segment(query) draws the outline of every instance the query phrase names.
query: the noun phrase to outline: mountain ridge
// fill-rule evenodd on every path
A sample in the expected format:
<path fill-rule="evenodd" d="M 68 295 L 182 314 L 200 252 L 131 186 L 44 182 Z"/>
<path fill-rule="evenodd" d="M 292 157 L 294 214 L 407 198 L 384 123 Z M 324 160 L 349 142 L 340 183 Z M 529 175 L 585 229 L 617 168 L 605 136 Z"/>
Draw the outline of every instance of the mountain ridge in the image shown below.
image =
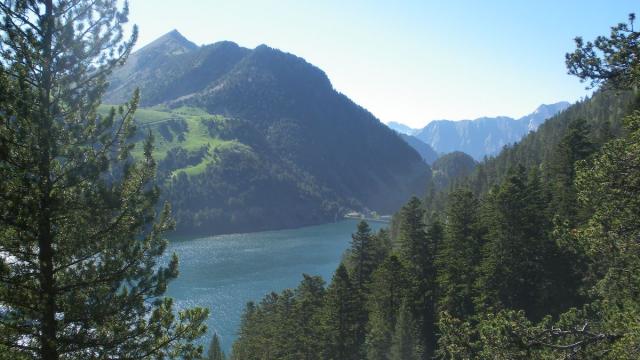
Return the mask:
<path fill-rule="evenodd" d="M 399 133 L 412 136 L 416 133 L 417 129 L 414 129 L 402 123 L 394 121 L 391 121 L 385 124 L 393 130 Z"/>
<path fill-rule="evenodd" d="M 414 136 L 403 133 L 398 133 L 400 137 L 419 153 L 422 158 L 427 164 L 431 165 L 439 158 L 439 154 L 435 152 L 432 147 L 421 140 Z"/>
<path fill-rule="evenodd" d="M 431 146 L 437 153 L 448 153 L 456 151 L 462 151 L 472 156 L 475 160 L 480 161 L 486 156 L 496 155 L 503 147 L 517 142 L 530 132 L 535 130 L 548 119 L 572 105 L 564 100 L 553 104 L 543 104 L 539 106 L 531 113 L 517 119 L 507 116 L 481 117 L 470 120 L 434 120 L 421 129 L 402 128 L 403 124 L 393 123 L 388 124 L 391 128 L 404 130 Z"/>
<path fill-rule="evenodd" d="M 229 41 L 194 47 L 176 32 L 172 32 L 131 54 L 131 61 L 113 73 L 105 103 L 125 102 L 136 87 L 141 89 L 140 103 L 147 115 L 166 119 L 159 123 L 148 117 L 145 122 L 157 138 L 161 138 L 168 154 L 159 164 L 167 198 L 173 204 L 180 232 L 215 233 L 262 230 L 315 224 L 334 220 L 349 210 L 374 210 L 387 213 L 397 210 L 410 196 L 423 194 L 425 180 L 430 177 L 430 169 L 417 152 L 368 111 L 334 89 L 325 72 L 298 56 L 264 45 L 249 50 Z M 198 115 L 197 111 L 188 109 L 204 109 L 208 115 Z"/>

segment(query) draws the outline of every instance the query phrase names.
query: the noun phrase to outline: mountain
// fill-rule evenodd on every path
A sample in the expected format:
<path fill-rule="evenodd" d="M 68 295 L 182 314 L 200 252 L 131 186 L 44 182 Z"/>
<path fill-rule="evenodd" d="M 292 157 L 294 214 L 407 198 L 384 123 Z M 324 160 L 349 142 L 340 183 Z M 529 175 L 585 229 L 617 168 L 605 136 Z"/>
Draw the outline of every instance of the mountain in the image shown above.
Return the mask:
<path fill-rule="evenodd" d="M 429 145 L 423 141 L 412 135 L 417 131 L 403 124 L 396 122 L 391 122 L 387 123 L 387 127 L 388 127 L 398 133 L 401 138 L 415 150 L 419 153 L 423 160 L 430 165 L 438 158 L 438 153 Z"/>
<path fill-rule="evenodd" d="M 390 121 L 392 122 L 387 123 L 387 126 L 393 130 L 394 130 L 399 133 L 409 135 L 414 135 L 418 130 L 408 127 L 408 126 L 398 122 Z"/>
<path fill-rule="evenodd" d="M 431 165 L 438 159 L 438 155 L 433 149 L 433 148 L 421 140 L 414 136 L 408 135 L 403 133 L 399 133 L 400 137 L 415 150 L 419 153 L 422 158 L 427 164 Z"/>
<path fill-rule="evenodd" d="M 570 107 L 571 105 L 569 102 L 563 101 L 558 103 L 550 104 L 544 104 L 539 106 L 534 112 L 519 119 L 517 121 L 526 123 L 529 131 L 534 131 L 547 120 Z"/>
<path fill-rule="evenodd" d="M 127 63 L 112 75 L 105 103 L 124 102 L 138 86 L 141 94 L 138 122 L 142 132 L 151 131 L 156 139 L 159 176 L 166 197 L 172 204 L 179 231 L 184 233 L 205 234 L 252 231 L 301 226 L 335 220 L 347 211 L 368 209 L 386 213 L 394 211 L 411 195 L 424 193 L 423 184 L 430 176 L 430 169 L 415 150 L 366 110 L 335 90 L 324 72 L 301 58 L 264 45 L 249 50 L 231 42 L 223 42 L 197 47 L 174 30 L 134 53 Z"/>
<path fill-rule="evenodd" d="M 462 151 L 470 155 L 477 160 L 481 160 L 486 156 L 496 155 L 504 146 L 517 142 L 531 131 L 535 130 L 549 118 L 566 109 L 570 104 L 566 102 L 560 102 L 553 104 L 540 106 L 534 112 L 519 119 L 515 119 L 503 116 L 499 117 L 484 117 L 473 120 L 463 120 L 459 121 L 443 120 L 433 121 L 413 135 L 429 145 L 438 153 L 447 153 L 455 151 Z"/>
<path fill-rule="evenodd" d="M 243 48 L 232 42 L 220 42 L 199 47 L 185 38 L 175 30 L 157 39 L 131 55 L 124 65 L 113 73 L 110 79 L 110 87 L 104 98 L 105 103 L 121 103 L 127 100 L 138 86 L 142 92 L 140 105 L 146 107 L 173 100 L 179 97 L 193 94 L 204 89 L 230 71 L 251 50 Z"/>
<path fill-rule="evenodd" d="M 437 159 L 432 165 L 433 174 L 432 179 L 435 189 L 446 189 L 449 185 L 467 177 L 472 173 L 478 163 L 476 162 L 472 157 L 465 153 L 459 151 L 455 151 L 444 155 Z"/>

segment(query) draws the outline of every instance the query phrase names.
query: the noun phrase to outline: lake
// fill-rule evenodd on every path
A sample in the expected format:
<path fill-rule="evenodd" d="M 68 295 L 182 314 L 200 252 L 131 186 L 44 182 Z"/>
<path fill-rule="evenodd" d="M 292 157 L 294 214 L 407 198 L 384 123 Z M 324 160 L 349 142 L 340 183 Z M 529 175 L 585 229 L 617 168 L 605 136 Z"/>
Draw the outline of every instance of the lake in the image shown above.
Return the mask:
<path fill-rule="evenodd" d="M 168 286 L 167 296 L 174 298 L 177 309 L 197 306 L 210 308 L 211 314 L 208 322 L 209 330 L 201 342 L 207 346 L 213 332 L 217 332 L 221 339 L 223 349 L 228 353 L 236 336 L 242 313 L 248 301 L 260 301 L 264 296 L 272 291 L 280 292 L 284 289 L 296 287 L 302 279 L 302 274 L 319 275 L 329 282 L 341 259 L 343 252 L 349 247 L 352 233 L 356 231 L 357 220 L 346 220 L 341 222 L 295 229 L 239 234 L 222 235 L 171 242 L 166 253 L 168 257 L 173 252 L 178 254 L 180 262 L 180 276 Z M 388 225 L 371 221 L 370 226 L 375 231 Z"/>

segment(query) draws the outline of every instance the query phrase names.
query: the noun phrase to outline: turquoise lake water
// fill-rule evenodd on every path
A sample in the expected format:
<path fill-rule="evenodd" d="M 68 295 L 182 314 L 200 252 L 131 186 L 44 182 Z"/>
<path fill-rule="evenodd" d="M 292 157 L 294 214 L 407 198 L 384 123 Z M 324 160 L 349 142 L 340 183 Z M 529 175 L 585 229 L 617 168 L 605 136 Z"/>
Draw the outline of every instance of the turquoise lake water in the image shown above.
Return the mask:
<path fill-rule="evenodd" d="M 319 275 L 329 282 L 340 261 L 342 254 L 349 246 L 352 233 L 356 231 L 357 220 L 347 220 L 335 223 L 295 229 L 242 234 L 223 235 L 172 242 L 166 254 L 177 253 L 180 261 L 180 276 L 168 286 L 167 296 L 174 298 L 177 309 L 198 306 L 210 308 L 211 314 L 208 322 L 209 332 L 201 341 L 207 346 L 213 332 L 217 332 L 221 339 L 223 348 L 228 352 L 236 336 L 242 312 L 248 301 L 260 301 L 264 296 L 272 291 L 280 292 L 284 289 L 296 287 L 302 278 L 302 274 Z M 369 224 L 375 232 L 387 224 L 373 222 Z"/>

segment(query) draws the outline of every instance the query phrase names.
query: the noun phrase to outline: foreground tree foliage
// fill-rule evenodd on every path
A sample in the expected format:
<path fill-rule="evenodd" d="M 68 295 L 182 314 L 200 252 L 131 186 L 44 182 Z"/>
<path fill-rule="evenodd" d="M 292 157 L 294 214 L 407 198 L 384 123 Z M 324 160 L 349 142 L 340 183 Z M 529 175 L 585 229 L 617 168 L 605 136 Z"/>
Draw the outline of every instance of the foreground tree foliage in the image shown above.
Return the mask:
<path fill-rule="evenodd" d="M 128 6 L 118 9 L 116 0 L 0 1 L 2 16 L 0 27 L 0 201 L 0 356 L 10 359 L 31 358 L 48 359 L 96 359 L 197 358 L 203 350 L 192 342 L 204 332 L 205 309 L 191 309 L 175 313 L 171 299 L 163 297 L 168 282 L 178 275 L 175 255 L 166 263 L 157 262 L 168 244 L 161 235 L 172 227 L 168 205 L 157 215 L 158 190 L 154 183 L 155 163 L 151 156 L 152 138 L 144 144 L 144 160 L 135 163 L 129 155 L 134 128 L 133 117 L 139 99 L 136 93 L 130 102 L 101 117 L 97 110 L 106 87 L 105 77 L 128 57 L 136 38 L 136 29 L 129 40 L 123 40 L 122 26 L 127 20 Z"/>
<path fill-rule="evenodd" d="M 483 161 L 469 177 L 454 180 L 450 191 L 436 191 L 432 185 L 425 203 L 414 197 L 393 217 L 391 245 L 377 261 L 366 261 L 382 242 L 370 241 L 367 228 L 360 223 L 345 262 L 337 271 L 321 306 L 314 307 L 317 315 L 324 318 L 315 329 L 325 337 L 319 346 L 327 351 L 321 359 L 422 359 L 432 357 L 443 359 L 640 359 L 640 180 L 640 113 L 637 108 L 636 94 L 621 91 L 635 88 L 638 83 L 638 35 L 629 24 L 614 26 L 611 36 L 588 44 L 578 39 L 576 52 L 566 55 L 569 72 L 604 88 L 587 101 L 577 104 L 540 127 L 520 144 L 507 148 L 496 158 Z M 360 316 L 359 299 L 356 294 L 365 294 L 367 316 Z M 254 357 L 240 356 L 236 359 L 265 359 L 254 341 Z M 357 329 L 366 328 L 365 342 L 357 341 Z M 243 332 L 255 331 L 258 326 L 244 322 Z M 286 331 L 287 322 L 280 322 L 280 331 Z M 365 253 L 363 244 L 373 245 Z M 275 341 L 275 348 L 287 343 Z"/>
<path fill-rule="evenodd" d="M 481 312 L 465 320 L 456 319 L 447 313 L 442 315 L 439 324 L 441 332 L 438 354 L 441 358 L 460 359 L 464 358 L 547 359 L 569 358 L 574 359 L 637 359 L 640 355 L 640 304 L 638 297 L 640 286 L 640 246 L 638 242 L 640 233 L 640 113 L 636 110 L 624 119 L 625 133 L 622 137 L 608 141 L 593 156 L 584 122 L 572 123 L 560 146 L 560 159 L 564 162 L 573 157 L 575 171 L 560 167 L 555 178 L 560 179 L 551 208 L 557 209 L 558 215 L 568 220 L 554 231 L 558 243 L 586 262 L 586 270 L 582 278 L 587 299 L 581 307 L 568 309 L 557 317 L 547 316 L 540 322 L 534 324 L 525 312 L 514 309 Z M 611 38 L 599 37 L 594 44 L 577 40 L 578 50 L 566 57 L 570 72 L 593 83 L 622 89 L 635 86 L 638 81 L 637 66 L 634 54 L 638 53 L 637 34 L 632 27 L 622 24 L 613 28 Z M 576 209 L 586 209 L 585 215 L 579 213 Z M 561 278 L 563 274 L 555 273 L 555 278 Z M 605 54 L 601 58 L 596 49 Z"/>
<path fill-rule="evenodd" d="M 613 27 L 609 37 L 599 36 L 593 41 L 586 42 L 580 37 L 575 37 L 576 49 L 573 53 L 566 54 L 566 64 L 570 74 L 578 77 L 584 82 L 589 82 L 590 87 L 601 85 L 605 87 L 616 89 L 634 89 L 640 84 L 640 49 L 638 41 L 640 37 L 640 32 L 634 30 L 634 23 L 636 16 L 632 12 L 629 16 L 629 23 L 621 23 Z"/>

